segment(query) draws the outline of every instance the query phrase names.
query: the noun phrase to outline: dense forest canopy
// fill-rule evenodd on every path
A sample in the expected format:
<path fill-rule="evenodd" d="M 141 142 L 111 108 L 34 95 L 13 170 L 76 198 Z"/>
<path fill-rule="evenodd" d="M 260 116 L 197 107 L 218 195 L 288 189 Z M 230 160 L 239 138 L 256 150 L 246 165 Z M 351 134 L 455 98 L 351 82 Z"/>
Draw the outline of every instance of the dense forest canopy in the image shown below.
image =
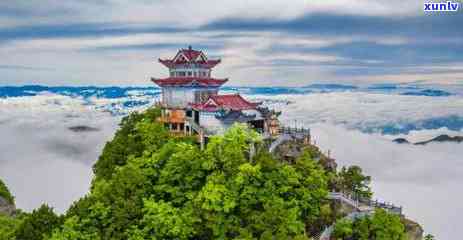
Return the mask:
<path fill-rule="evenodd" d="M 205 150 L 201 151 L 196 143 L 190 138 L 170 136 L 161 124 L 153 121 L 159 113 L 157 109 L 153 109 L 143 114 L 134 114 L 124 119 L 121 128 L 116 134 L 114 140 L 107 144 L 102 155 L 94 168 L 95 177 L 90 194 L 73 205 L 67 213 L 64 227 L 53 234 L 52 239 L 68 239 L 75 234 L 89 238 L 112 239 L 248 239 L 256 238 L 305 239 L 307 225 L 316 220 L 320 214 L 320 208 L 327 194 L 327 175 L 321 166 L 313 160 L 307 152 L 292 165 L 279 161 L 262 151 L 253 158 L 249 158 L 250 143 L 258 144 L 261 140 L 258 134 L 244 126 L 238 125 L 229 130 L 225 135 L 211 138 Z"/>
<path fill-rule="evenodd" d="M 133 240 L 150 239 L 306 239 L 341 217 L 337 215 L 327 197 L 328 191 L 333 188 L 354 192 L 365 197 L 370 197 L 369 177 L 363 175 L 359 167 L 344 168 L 340 173 L 325 168 L 315 159 L 320 153 L 311 148 L 306 149 L 300 157 L 291 162 L 275 158 L 269 154 L 260 135 L 243 125 L 235 125 L 223 135 L 212 137 L 204 150 L 200 150 L 196 140 L 190 137 L 173 136 L 156 120 L 160 113 L 160 109 L 152 108 L 143 113 L 134 113 L 124 118 L 112 141 L 108 142 L 94 167 L 95 176 L 89 193 L 73 204 L 63 216 L 57 216 L 50 207 L 44 205 L 31 213 L 20 213 L 15 217 L 0 217 L 0 234 L 3 228 L 2 221 L 10 230 L 2 239 L 42 239 L 65 240 L 104 239 L 129 239 Z M 250 155 L 251 143 L 258 147 L 255 155 Z"/>
<path fill-rule="evenodd" d="M 338 221 L 335 225 L 333 236 L 337 239 L 342 240 L 367 240 L 371 239 L 380 240 L 406 240 L 405 228 L 398 215 L 388 214 L 384 209 L 377 209 L 373 215 L 361 217 L 353 220 L 345 218 Z"/>

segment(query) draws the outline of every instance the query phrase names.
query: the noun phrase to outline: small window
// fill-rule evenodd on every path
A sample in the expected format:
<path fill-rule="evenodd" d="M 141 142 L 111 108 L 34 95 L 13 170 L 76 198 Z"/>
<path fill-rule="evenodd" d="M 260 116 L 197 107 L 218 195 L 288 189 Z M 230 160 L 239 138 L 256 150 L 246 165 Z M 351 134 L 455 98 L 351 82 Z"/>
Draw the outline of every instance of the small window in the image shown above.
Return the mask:
<path fill-rule="evenodd" d="M 188 73 L 188 76 L 192 76 L 192 72 L 190 70 Z"/>
<path fill-rule="evenodd" d="M 200 124 L 200 121 L 199 123 L 200 119 L 199 112 L 198 111 L 194 111 L 194 121 L 196 124 Z"/>

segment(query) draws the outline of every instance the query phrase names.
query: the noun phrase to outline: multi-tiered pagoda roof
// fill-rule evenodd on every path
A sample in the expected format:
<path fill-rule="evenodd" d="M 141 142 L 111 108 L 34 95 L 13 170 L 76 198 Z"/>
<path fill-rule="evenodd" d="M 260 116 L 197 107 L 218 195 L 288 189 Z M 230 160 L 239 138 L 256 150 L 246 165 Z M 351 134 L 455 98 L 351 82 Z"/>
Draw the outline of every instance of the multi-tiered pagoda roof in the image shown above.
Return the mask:
<path fill-rule="evenodd" d="M 190 47 L 187 49 L 180 49 L 173 59 L 159 59 L 159 62 L 163 64 L 165 66 L 169 68 L 174 68 L 179 66 L 183 66 L 186 64 L 195 64 L 201 67 L 210 69 L 214 67 L 222 61 L 220 59 L 210 60 L 206 57 L 206 56 L 202 51 L 194 50 Z"/>
<path fill-rule="evenodd" d="M 210 75 L 210 70 L 220 63 L 221 59 L 208 59 L 206 55 L 201 51 L 195 50 L 190 47 L 187 49 L 180 49 L 173 59 L 159 59 L 159 62 L 170 69 L 170 77 L 161 79 L 151 78 L 152 81 L 161 87 L 220 87 L 229 80 L 227 79 L 222 79 L 212 78 Z"/>

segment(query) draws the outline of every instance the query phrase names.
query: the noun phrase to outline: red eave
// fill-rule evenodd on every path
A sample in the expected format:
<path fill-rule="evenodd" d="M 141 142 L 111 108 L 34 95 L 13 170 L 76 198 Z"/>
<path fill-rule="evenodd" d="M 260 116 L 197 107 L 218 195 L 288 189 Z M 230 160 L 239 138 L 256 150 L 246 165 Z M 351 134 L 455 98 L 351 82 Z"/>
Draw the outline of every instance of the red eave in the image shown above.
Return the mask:
<path fill-rule="evenodd" d="M 211 69 L 221 62 L 221 60 L 220 59 L 214 60 L 207 60 L 206 62 L 202 61 L 196 62 L 173 62 L 172 60 L 164 59 L 158 59 L 159 62 L 168 68 L 172 68 L 178 65 L 182 65 L 190 63 L 192 63 L 200 65 L 202 67 Z"/>
<path fill-rule="evenodd" d="M 209 112 L 214 112 L 218 110 L 218 107 L 213 105 L 209 105 L 197 103 L 190 103 L 189 106 L 194 109 L 197 110 Z"/>
<path fill-rule="evenodd" d="M 231 95 L 216 95 L 210 96 L 209 100 L 201 104 L 189 104 L 193 108 L 202 111 L 216 111 L 221 108 L 226 109 L 234 110 L 236 111 L 256 109 L 261 103 L 253 103 L 246 100 L 239 94 L 233 94 Z M 211 100 L 216 104 L 209 104 L 208 101 Z"/>
<path fill-rule="evenodd" d="M 175 86 L 179 87 L 186 86 L 190 86 L 211 87 L 219 87 L 228 81 L 228 79 L 203 78 L 193 77 L 168 77 L 170 78 L 158 79 L 152 78 L 151 80 L 156 84 L 161 87 L 170 87 Z"/>
<path fill-rule="evenodd" d="M 215 60 L 207 60 L 207 62 L 200 64 L 206 68 L 212 68 L 214 67 L 222 61 L 219 59 Z"/>
<path fill-rule="evenodd" d="M 168 60 L 158 59 L 159 62 L 168 68 L 171 68 L 175 66 L 175 62 L 174 64 L 171 60 Z"/>

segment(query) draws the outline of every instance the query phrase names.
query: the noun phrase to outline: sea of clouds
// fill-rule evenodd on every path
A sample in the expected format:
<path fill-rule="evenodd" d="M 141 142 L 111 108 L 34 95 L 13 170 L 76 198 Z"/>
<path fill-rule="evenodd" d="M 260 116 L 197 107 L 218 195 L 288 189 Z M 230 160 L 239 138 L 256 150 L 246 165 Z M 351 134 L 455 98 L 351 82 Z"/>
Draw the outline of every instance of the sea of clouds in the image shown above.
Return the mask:
<path fill-rule="evenodd" d="M 463 135 L 463 97 L 459 93 L 431 95 L 419 94 L 422 89 L 403 89 L 399 91 L 390 87 L 363 89 L 331 87 L 319 89 L 319 86 L 305 89 L 255 89 L 229 88 L 227 92 L 240 91 L 250 98 L 283 112 L 281 119 L 287 126 L 310 126 L 315 141 L 325 152 L 329 151 L 340 165 L 360 165 L 372 178 L 376 198 L 403 206 L 406 215 L 422 224 L 426 231 L 433 233 L 440 239 L 453 239 L 463 233 L 462 229 L 457 228 L 458 220 L 463 213 L 463 209 L 459 205 L 459 186 L 463 181 L 463 148 L 458 143 L 433 143 L 422 146 L 398 144 L 392 142 L 393 138 L 404 137 L 413 142 L 427 140 L 440 134 Z M 72 202 L 87 193 L 92 177 L 92 167 L 107 140 L 111 139 L 122 116 L 131 111 L 144 109 L 158 99 L 158 91 L 151 89 L 131 89 L 115 95 L 107 95 L 104 89 L 64 90 L 42 90 L 25 93 L 18 92 L 14 97 L 0 95 L 0 177 L 6 182 L 15 196 L 18 207 L 29 211 L 44 202 L 53 206 L 60 212 L 64 212 Z M 69 127 L 88 126 L 92 131 L 72 131 Z M 408 91 L 413 91 L 418 94 L 402 94 Z"/>

